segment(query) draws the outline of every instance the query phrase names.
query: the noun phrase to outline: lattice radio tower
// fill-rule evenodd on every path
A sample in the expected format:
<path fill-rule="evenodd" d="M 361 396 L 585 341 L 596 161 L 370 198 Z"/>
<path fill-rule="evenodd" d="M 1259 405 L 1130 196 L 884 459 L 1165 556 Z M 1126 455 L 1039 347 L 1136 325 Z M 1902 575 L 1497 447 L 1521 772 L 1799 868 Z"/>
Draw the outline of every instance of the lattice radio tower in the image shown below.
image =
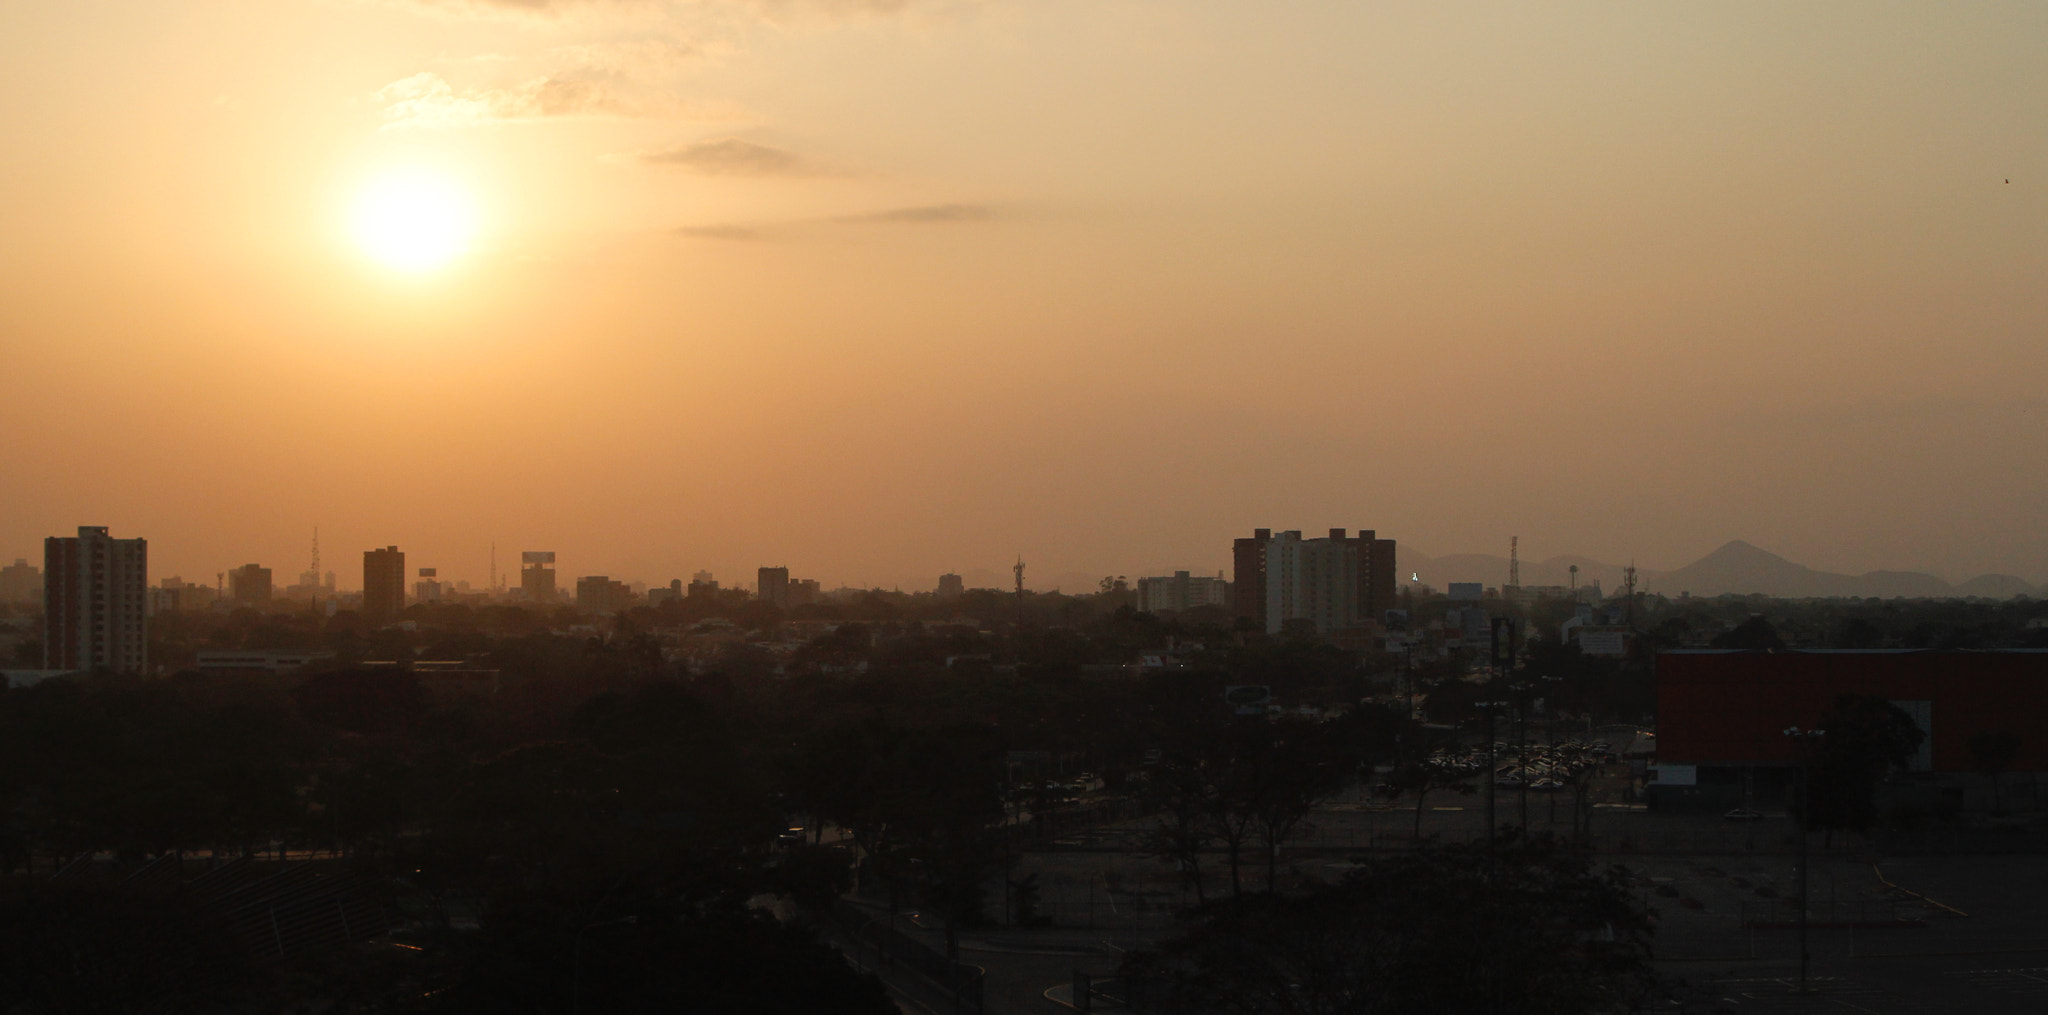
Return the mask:
<path fill-rule="evenodd" d="M 1519 588 L 1521 584 L 1519 576 L 1518 536 L 1511 536 L 1510 567 L 1507 585 L 1511 588 Z"/>

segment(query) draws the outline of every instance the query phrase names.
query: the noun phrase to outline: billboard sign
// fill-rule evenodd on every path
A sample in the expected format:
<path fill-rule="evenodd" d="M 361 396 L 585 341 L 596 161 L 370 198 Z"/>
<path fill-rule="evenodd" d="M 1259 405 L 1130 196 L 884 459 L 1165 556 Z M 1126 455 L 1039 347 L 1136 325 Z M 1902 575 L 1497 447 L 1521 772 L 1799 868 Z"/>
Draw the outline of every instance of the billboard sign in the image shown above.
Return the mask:
<path fill-rule="evenodd" d="M 1587 655 L 1609 657 L 1624 657 L 1627 653 L 1627 631 L 1626 627 L 1598 628 L 1581 626 L 1575 633 L 1582 652 Z"/>

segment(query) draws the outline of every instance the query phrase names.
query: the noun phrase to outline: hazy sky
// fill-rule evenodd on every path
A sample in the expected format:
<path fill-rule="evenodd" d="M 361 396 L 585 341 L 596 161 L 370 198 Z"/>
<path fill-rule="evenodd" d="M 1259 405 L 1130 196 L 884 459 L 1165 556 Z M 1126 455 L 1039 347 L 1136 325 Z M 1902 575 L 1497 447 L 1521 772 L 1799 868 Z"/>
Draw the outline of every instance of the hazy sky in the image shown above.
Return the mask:
<path fill-rule="evenodd" d="M 394 542 L 443 575 L 482 581 L 493 539 L 503 568 L 525 547 L 559 550 L 564 575 L 745 579 L 762 563 L 826 581 L 927 587 L 941 570 L 999 569 L 1020 552 L 1038 576 L 1224 569 L 1230 538 L 1255 528 L 1369 527 L 1425 552 L 1577 553 L 1672 568 L 1739 537 L 1823 570 L 2048 573 L 2048 4 L 2020 3 L 1408 4 L 1218 0 L 74 0 L 0 5 L 0 379 L 0 557 L 40 556 L 40 538 L 92 523 L 151 538 L 152 572 L 198 578 L 253 560 L 295 577 L 317 523 L 328 564 L 356 585 L 362 549 Z M 373 256 L 375 234 L 446 210 L 363 205 L 389 179 L 435 181 L 474 224 L 445 265 L 413 272 Z"/>

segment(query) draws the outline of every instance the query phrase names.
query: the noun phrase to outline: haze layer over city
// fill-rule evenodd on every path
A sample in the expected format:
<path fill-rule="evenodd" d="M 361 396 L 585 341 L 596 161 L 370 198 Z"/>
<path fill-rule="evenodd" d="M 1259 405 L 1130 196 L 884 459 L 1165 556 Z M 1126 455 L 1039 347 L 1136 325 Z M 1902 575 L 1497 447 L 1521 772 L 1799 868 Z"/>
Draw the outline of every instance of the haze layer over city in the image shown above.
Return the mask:
<path fill-rule="evenodd" d="M 703 569 L 737 580 L 773 563 L 833 585 L 927 588 L 944 571 L 1003 585 L 1021 555 L 1037 588 L 1084 576 L 1222 572 L 1232 538 L 1266 525 L 1372 527 L 1420 554 L 1571 555 L 1668 572 L 1739 538 L 1820 572 L 1923 571 L 1955 584 L 1992 572 L 2048 581 L 2041 276 L 2048 195 L 2048 11 L 2036 4 L 1433 5 L 1154 2 L 220 1 L 11 4 L 0 16 L 0 105 L 17 139 L 0 162 L 0 365 L 11 391 L 0 411 L 0 558 L 38 558 L 41 538 L 88 523 L 150 538 L 150 572 L 202 581 L 250 560 L 296 575 L 316 524 L 335 559 L 394 543 L 447 578 L 480 582 L 524 548 L 558 549 L 568 571 L 664 583 Z"/>

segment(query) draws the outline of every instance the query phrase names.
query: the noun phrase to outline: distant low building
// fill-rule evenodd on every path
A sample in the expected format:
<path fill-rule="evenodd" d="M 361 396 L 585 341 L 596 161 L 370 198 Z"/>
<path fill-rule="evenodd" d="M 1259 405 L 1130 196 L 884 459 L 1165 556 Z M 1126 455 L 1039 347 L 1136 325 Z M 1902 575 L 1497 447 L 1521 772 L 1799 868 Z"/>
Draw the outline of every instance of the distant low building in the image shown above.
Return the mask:
<path fill-rule="evenodd" d="M 1137 610 L 1148 613 L 1179 612 L 1201 606 L 1229 607 L 1231 600 L 1231 584 L 1222 577 L 1193 576 L 1189 571 L 1176 571 L 1171 577 L 1142 577 L 1137 584 Z"/>
<path fill-rule="evenodd" d="M 203 611 L 214 605 L 218 597 L 215 587 L 183 581 L 178 575 L 163 578 L 158 587 L 149 588 L 149 610 L 152 615 L 188 611 Z"/>
<path fill-rule="evenodd" d="M 588 612 L 609 614 L 623 611 L 634 605 L 635 597 L 629 585 L 623 582 L 615 581 L 604 575 L 580 577 L 576 585 L 576 600 L 578 609 Z"/>
<path fill-rule="evenodd" d="M 202 651 L 197 654 L 193 668 L 214 675 L 232 675 L 258 673 L 273 675 L 294 673 L 313 663 L 333 660 L 336 654 L 330 650 L 260 650 L 256 651 Z"/>
<path fill-rule="evenodd" d="M 426 567 L 417 569 L 418 578 L 413 587 L 413 597 L 416 602 L 437 602 L 443 599 L 448 587 L 439 581 L 437 568 Z"/>
<path fill-rule="evenodd" d="M 228 571 L 228 588 L 230 598 L 239 605 L 255 606 L 269 603 L 273 597 L 273 575 L 272 570 L 252 563 Z"/>
<path fill-rule="evenodd" d="M 18 558 L 13 564 L 0 568 L 0 602 L 18 604 L 32 603 L 40 600 L 43 592 L 43 579 L 41 570 L 31 564 L 24 558 Z"/>
<path fill-rule="evenodd" d="M 756 596 L 759 600 L 781 606 L 787 603 L 789 579 L 789 569 L 785 567 L 760 567 L 757 572 Z"/>

